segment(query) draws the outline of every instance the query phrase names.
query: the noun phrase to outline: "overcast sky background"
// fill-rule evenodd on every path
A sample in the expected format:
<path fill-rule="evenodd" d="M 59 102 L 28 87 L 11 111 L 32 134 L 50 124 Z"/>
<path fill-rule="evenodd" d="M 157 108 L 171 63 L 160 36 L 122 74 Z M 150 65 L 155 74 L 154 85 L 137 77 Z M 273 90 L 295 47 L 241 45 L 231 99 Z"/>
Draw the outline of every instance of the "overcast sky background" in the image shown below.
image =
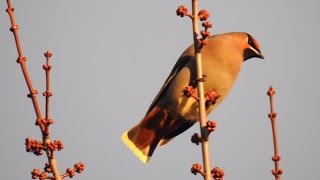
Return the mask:
<path fill-rule="evenodd" d="M 52 1 L 31 0 L 13 2 L 24 54 L 28 59 L 27 63 L 34 86 L 40 92 L 38 96 L 44 113 L 44 99 L 41 94 L 45 89 L 45 76 L 41 66 L 46 62 L 43 53 L 48 50 L 53 51 L 52 64 L 52 91 L 51 118 L 55 120 L 55 124 L 51 126 L 51 139 L 61 139 L 66 147 L 56 155 L 61 174 L 75 163 L 81 161 L 87 165 L 85 171 L 74 178 L 79 180 L 90 179 L 151 179 L 155 180 L 174 179 L 195 180 L 203 177 L 191 175 L 190 170 L 193 163 L 202 163 L 200 146 L 196 146 L 190 142 L 191 135 L 199 130 L 199 123 L 172 141 L 165 147 L 156 149 L 154 155 L 149 164 L 142 164 L 121 141 L 122 133 L 140 121 L 183 50 L 192 43 L 192 28 L 190 19 L 177 17 L 174 10 L 182 3 L 191 10 L 191 0 L 161 1 L 136 1 L 126 0 L 110 1 L 58 0 Z M 280 165 L 284 170 L 283 179 L 319 179 L 320 144 L 319 135 L 319 91 L 320 63 L 319 58 L 320 24 L 319 0 L 298 1 L 282 0 L 257 1 L 251 0 L 233 1 L 229 0 L 217 1 L 200 0 L 200 9 L 207 9 L 212 13 L 210 19 L 215 26 L 210 31 L 215 34 L 233 31 L 247 31 L 260 42 L 266 60 L 252 59 L 245 62 L 237 82 L 227 98 L 208 118 L 217 120 L 218 127 L 215 133 L 211 135 L 210 146 L 212 167 L 219 166 L 226 172 L 225 179 L 273 180 L 270 170 L 275 167 L 271 159 L 273 153 L 271 123 L 267 116 L 269 112 L 269 101 L 266 92 L 270 84 L 276 88 L 275 107 L 278 114 L 278 125 L 281 161 Z M 36 118 L 31 101 L 27 97 L 28 91 L 20 67 L 16 62 L 17 54 L 8 16 L 6 12 L 6 1 L 0 0 L 0 121 L 0 165 L 1 179 L 31 179 L 30 171 L 34 168 L 42 168 L 46 160 L 46 156 L 38 157 L 25 152 L 24 141 L 27 137 L 41 139 L 39 128 L 33 125 Z"/>

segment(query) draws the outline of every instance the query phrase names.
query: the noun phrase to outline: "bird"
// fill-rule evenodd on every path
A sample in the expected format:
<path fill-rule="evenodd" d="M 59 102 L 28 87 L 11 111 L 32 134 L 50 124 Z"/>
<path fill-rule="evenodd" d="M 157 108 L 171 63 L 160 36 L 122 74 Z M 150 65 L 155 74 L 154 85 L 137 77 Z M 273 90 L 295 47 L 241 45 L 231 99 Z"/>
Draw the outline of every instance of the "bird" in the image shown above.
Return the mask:
<path fill-rule="evenodd" d="M 157 95 L 151 104 L 145 115 L 140 122 L 124 133 L 121 137 L 122 140 L 143 163 L 148 163 L 150 159 L 155 151 L 156 147 L 165 145 L 176 136 L 182 133 L 199 121 L 199 115 L 198 102 L 196 98 L 189 97 L 184 94 L 185 87 L 192 87 L 196 90 L 198 81 L 196 73 L 196 66 L 194 45 L 190 45 L 182 54 L 177 61 L 168 77 Z M 219 96 L 212 105 L 206 107 L 206 115 L 210 114 L 223 100 L 227 95 L 232 87 L 241 69 L 242 64 L 247 60 L 253 58 L 265 59 L 260 49 L 260 46 L 257 40 L 247 32 L 230 32 L 226 33 L 212 35 L 207 40 L 207 44 L 201 50 L 201 55 L 202 69 L 205 80 L 203 84 L 205 93 L 214 90 Z M 197 90 L 194 95 L 197 96 Z"/>

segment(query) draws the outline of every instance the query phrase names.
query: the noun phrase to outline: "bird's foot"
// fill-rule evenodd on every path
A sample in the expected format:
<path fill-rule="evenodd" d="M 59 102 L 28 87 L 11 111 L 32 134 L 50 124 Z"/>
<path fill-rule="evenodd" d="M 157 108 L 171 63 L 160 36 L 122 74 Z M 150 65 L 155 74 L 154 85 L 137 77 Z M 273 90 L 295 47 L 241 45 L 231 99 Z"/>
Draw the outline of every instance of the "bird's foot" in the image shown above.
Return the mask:
<path fill-rule="evenodd" d="M 201 78 L 197 79 L 197 82 L 205 82 L 206 80 L 206 78 L 207 76 L 203 74 Z"/>

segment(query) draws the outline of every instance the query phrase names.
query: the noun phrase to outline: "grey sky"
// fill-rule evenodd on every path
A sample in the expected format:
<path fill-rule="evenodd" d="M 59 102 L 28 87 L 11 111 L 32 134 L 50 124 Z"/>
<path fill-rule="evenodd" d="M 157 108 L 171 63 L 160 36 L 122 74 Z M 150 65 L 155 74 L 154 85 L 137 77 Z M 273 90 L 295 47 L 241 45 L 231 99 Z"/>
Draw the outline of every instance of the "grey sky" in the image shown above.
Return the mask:
<path fill-rule="evenodd" d="M 83 173 L 74 178 L 79 179 L 175 179 L 193 180 L 203 178 L 190 173 L 191 164 L 201 161 L 200 146 L 196 146 L 190 142 L 191 135 L 199 130 L 198 124 L 175 139 L 163 148 L 157 148 L 149 164 L 143 165 L 120 140 L 121 134 L 138 122 L 143 116 L 183 50 L 192 43 L 191 22 L 188 18 L 180 18 L 175 15 L 176 8 L 183 3 L 191 10 L 190 1 L 103 1 L 63 0 L 49 1 L 31 0 L 27 1 L 13 1 L 24 53 L 28 59 L 27 64 L 35 87 L 40 92 L 38 97 L 41 102 L 43 111 L 44 72 L 41 67 L 45 63 L 43 53 L 47 50 L 52 51 L 52 97 L 51 116 L 56 122 L 51 128 L 52 139 L 61 139 L 66 147 L 56 154 L 61 173 L 78 161 L 84 162 L 87 167 Z M 299 1 L 255 1 L 251 0 L 237 1 L 200 1 L 200 9 L 205 8 L 211 12 L 210 20 L 215 24 L 211 31 L 214 34 L 233 31 L 247 31 L 260 42 L 266 60 L 251 59 L 245 63 L 236 84 L 229 95 L 216 111 L 208 117 L 218 121 L 218 129 L 211 137 L 210 146 L 212 167 L 220 166 L 226 173 L 225 179 L 252 179 L 268 180 L 273 178 L 271 174 L 273 150 L 270 122 L 268 118 L 269 106 L 266 92 L 271 83 L 276 89 L 275 105 L 278 116 L 278 125 L 281 160 L 281 167 L 285 172 L 282 179 L 319 179 L 318 166 L 320 159 L 320 151 L 318 109 L 320 87 L 317 80 L 320 76 L 318 55 L 319 49 L 319 2 L 315 0 Z M 17 55 L 6 9 L 6 1 L 0 0 L 0 80 L 1 84 L 0 99 L 0 139 L 1 143 L 0 164 L 1 179 L 31 179 L 30 173 L 33 168 L 42 168 L 45 162 L 45 157 L 38 157 L 24 151 L 24 138 L 29 137 L 40 139 L 40 130 L 33 124 L 36 117 L 30 100 L 26 96 L 28 92 L 19 65 L 15 62 Z"/>

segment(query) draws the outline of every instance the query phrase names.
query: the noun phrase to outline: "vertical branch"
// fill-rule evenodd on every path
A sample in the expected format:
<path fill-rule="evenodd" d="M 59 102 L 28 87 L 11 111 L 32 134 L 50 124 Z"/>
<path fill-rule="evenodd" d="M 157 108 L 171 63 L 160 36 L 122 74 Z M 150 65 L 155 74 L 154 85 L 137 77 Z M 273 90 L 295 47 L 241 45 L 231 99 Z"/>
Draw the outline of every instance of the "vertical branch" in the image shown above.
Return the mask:
<path fill-rule="evenodd" d="M 43 94 L 44 97 L 45 95 L 45 117 L 43 121 L 46 125 L 45 128 L 45 130 L 43 138 L 43 142 L 46 144 L 51 144 L 50 138 L 49 135 L 49 125 L 53 123 L 54 122 L 50 119 L 49 118 L 50 102 L 49 100 L 52 95 L 52 94 L 50 90 L 50 82 L 51 84 L 50 77 L 50 71 L 52 67 L 49 62 L 50 59 L 52 55 L 53 54 L 49 51 L 48 51 L 44 53 L 44 55 L 46 58 L 46 64 L 43 65 L 43 69 L 45 70 L 46 78 L 46 90 Z M 58 166 L 52 149 L 48 148 L 46 150 L 49 163 L 51 167 L 52 173 L 54 174 L 55 178 L 55 180 L 59 180 L 63 178 L 60 175 Z M 57 141 L 53 142 L 56 143 Z"/>
<path fill-rule="evenodd" d="M 191 169 L 191 172 L 195 174 L 199 173 L 203 176 L 205 180 L 210 180 L 212 177 L 221 179 L 224 175 L 224 171 L 218 168 L 211 170 L 210 169 L 209 144 L 208 139 L 210 133 L 215 130 L 216 124 L 214 121 L 206 121 L 206 106 L 209 106 L 215 103 L 215 101 L 219 96 L 214 90 L 210 90 L 205 95 L 204 91 L 204 87 L 205 75 L 203 75 L 202 67 L 201 52 L 202 48 L 207 44 L 207 39 L 210 35 L 208 29 L 212 27 L 212 24 L 207 20 L 209 16 L 209 12 L 205 10 L 198 11 L 198 0 L 192 0 L 192 14 L 189 14 L 187 8 L 183 6 L 179 6 L 176 12 L 178 16 L 184 17 L 185 16 L 192 18 L 193 27 L 194 55 L 196 63 L 197 85 L 198 97 L 194 93 L 195 89 L 191 86 L 186 87 L 183 91 L 185 96 L 193 98 L 197 100 L 198 104 L 199 115 L 201 136 L 196 133 L 193 135 L 191 141 L 198 145 L 200 142 L 202 146 L 202 152 L 204 171 L 201 170 L 202 166 L 199 164 L 194 164 Z M 199 32 L 199 21 L 206 21 L 201 24 L 205 29 Z M 198 37 L 201 33 L 201 38 Z"/>
<path fill-rule="evenodd" d="M 201 49 L 200 49 L 198 37 L 199 33 L 199 24 L 198 19 L 199 21 L 198 12 L 198 1 L 196 0 L 192 0 L 192 11 L 193 19 L 192 17 L 193 25 L 193 31 L 194 45 L 195 53 L 197 78 L 199 80 L 197 84 L 198 95 L 199 101 L 198 100 L 199 109 L 200 125 L 201 137 L 205 137 L 207 136 L 206 125 L 206 114 L 205 101 L 204 92 L 203 81 L 200 80 L 203 79 L 202 67 L 201 54 Z M 201 143 L 202 147 L 203 164 L 204 168 L 204 179 L 206 180 L 210 180 L 211 178 L 210 162 L 209 151 L 209 147 L 208 138 L 204 138 Z"/>
<path fill-rule="evenodd" d="M 61 180 L 66 177 L 72 178 L 76 173 L 80 173 L 84 170 L 85 166 L 82 162 L 75 164 L 73 169 L 68 168 L 64 174 L 60 175 L 57 163 L 53 152 L 63 149 L 63 143 L 59 140 L 54 140 L 52 143 L 50 139 L 49 126 L 53 121 L 49 117 L 50 102 L 49 99 L 52 95 L 50 88 L 50 71 L 52 67 L 49 63 L 49 60 L 52 55 L 52 53 L 48 51 L 44 54 L 46 58 L 46 64 L 42 66 L 46 73 L 46 90 L 43 94 L 45 97 L 45 118 L 42 117 L 41 111 L 36 94 L 37 95 L 38 91 L 34 89 L 26 64 L 26 57 L 24 57 L 19 37 L 18 30 L 18 26 L 15 21 L 14 14 L 14 9 L 11 4 L 11 0 L 7 0 L 8 7 L 6 10 L 9 15 L 11 23 L 11 27 L 10 29 L 13 33 L 18 53 L 18 59 L 17 61 L 20 65 L 27 85 L 30 93 L 27 97 L 31 98 L 32 102 L 37 118 L 35 124 L 39 126 L 42 134 L 42 142 L 28 138 L 25 139 L 26 151 L 31 152 L 38 156 L 43 154 L 43 151 L 45 151 L 49 162 L 45 164 L 44 172 L 38 169 L 34 169 L 31 173 L 33 179 L 39 178 L 40 179 L 48 179 Z M 47 173 L 52 173 L 54 176 L 47 176 Z"/>
<path fill-rule="evenodd" d="M 273 133 L 274 151 L 274 155 L 272 158 L 275 164 L 275 169 L 272 170 L 272 174 L 274 175 L 276 180 L 280 180 L 281 179 L 281 175 L 283 172 L 283 171 L 280 167 L 280 160 L 281 158 L 279 154 L 279 150 L 277 133 L 276 118 L 277 115 L 274 109 L 274 103 L 273 98 L 275 94 L 275 91 L 273 87 L 271 85 L 267 93 L 269 97 L 270 101 L 270 112 L 268 115 L 271 121 L 272 129 Z"/>

